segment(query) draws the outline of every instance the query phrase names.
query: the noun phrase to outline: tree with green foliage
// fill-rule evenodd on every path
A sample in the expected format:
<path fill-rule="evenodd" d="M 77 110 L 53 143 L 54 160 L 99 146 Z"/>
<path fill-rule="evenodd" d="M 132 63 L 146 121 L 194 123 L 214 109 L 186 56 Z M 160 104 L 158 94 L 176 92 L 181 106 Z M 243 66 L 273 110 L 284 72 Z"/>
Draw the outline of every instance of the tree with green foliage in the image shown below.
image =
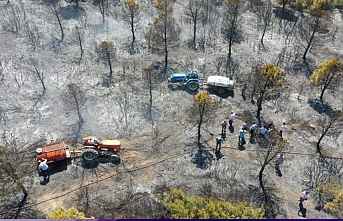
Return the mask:
<path fill-rule="evenodd" d="M 198 218 L 214 219 L 218 218 L 222 219 L 237 218 L 263 218 L 264 214 L 263 209 L 258 208 L 251 206 L 245 202 L 235 202 L 233 203 L 217 199 L 205 197 L 195 196 L 188 196 L 180 189 L 172 189 L 168 192 L 167 192 L 162 201 L 165 205 L 170 211 L 172 218 Z"/>
<path fill-rule="evenodd" d="M 252 80 L 254 89 L 253 92 L 253 96 L 257 95 L 257 100 L 256 104 L 257 108 L 257 115 L 256 115 L 258 122 L 259 125 L 261 125 L 261 113 L 264 101 L 265 101 L 266 97 L 272 93 L 277 89 L 281 88 L 283 84 L 284 76 L 285 75 L 283 71 L 276 65 L 272 64 L 264 64 L 266 65 L 261 65 L 256 67 L 254 75 Z"/>
<path fill-rule="evenodd" d="M 323 103 L 323 99 L 325 92 L 329 89 L 334 90 L 338 87 L 340 83 L 343 78 L 343 62 L 336 58 L 332 58 L 324 61 L 316 68 L 310 77 L 310 79 L 311 83 L 315 86 L 320 87 L 321 91 L 320 98 L 319 98 L 322 104 Z"/>
<path fill-rule="evenodd" d="M 198 109 L 199 116 L 197 134 L 197 143 L 199 148 L 200 148 L 201 141 L 200 143 L 201 138 L 201 128 L 204 121 L 204 117 L 206 113 L 210 110 L 211 105 L 213 104 L 213 100 L 206 91 L 202 91 L 195 95 L 195 102 Z"/>
<path fill-rule="evenodd" d="M 341 183 L 335 182 L 329 182 L 331 183 L 326 183 L 320 186 L 319 189 L 321 195 L 324 202 L 324 211 L 336 217 L 343 217 L 343 186 Z"/>

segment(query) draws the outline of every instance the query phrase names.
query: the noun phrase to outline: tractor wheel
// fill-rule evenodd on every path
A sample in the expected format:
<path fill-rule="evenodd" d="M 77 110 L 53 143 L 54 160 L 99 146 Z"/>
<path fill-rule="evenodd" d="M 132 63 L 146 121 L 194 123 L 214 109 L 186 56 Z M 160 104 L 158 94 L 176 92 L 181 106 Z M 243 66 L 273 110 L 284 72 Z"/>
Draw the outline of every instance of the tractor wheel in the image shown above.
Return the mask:
<path fill-rule="evenodd" d="M 186 86 L 190 91 L 194 92 L 198 90 L 199 88 L 199 84 L 197 82 L 193 81 L 189 82 L 188 82 Z"/>
<path fill-rule="evenodd" d="M 101 151 L 98 156 L 98 161 L 101 163 L 106 163 L 110 162 L 111 156 L 112 153 L 109 151 Z"/>
<path fill-rule="evenodd" d="M 111 157 L 111 163 L 117 165 L 121 163 L 121 161 L 120 156 L 116 155 L 117 154 L 112 154 Z"/>
<path fill-rule="evenodd" d="M 82 152 L 81 157 L 82 161 L 87 164 L 91 164 L 95 162 L 97 162 L 98 154 L 99 153 L 95 150 L 91 149 L 87 149 Z"/>

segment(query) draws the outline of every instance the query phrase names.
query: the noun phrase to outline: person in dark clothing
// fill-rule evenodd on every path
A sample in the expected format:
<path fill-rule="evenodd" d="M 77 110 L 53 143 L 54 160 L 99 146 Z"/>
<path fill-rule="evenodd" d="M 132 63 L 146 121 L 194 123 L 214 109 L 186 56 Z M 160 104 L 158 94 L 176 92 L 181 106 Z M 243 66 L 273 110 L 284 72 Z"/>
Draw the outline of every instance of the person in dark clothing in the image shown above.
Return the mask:
<path fill-rule="evenodd" d="M 219 137 L 216 137 L 216 146 L 215 150 L 216 152 L 220 152 L 222 143 L 223 143 L 223 138 L 221 136 L 217 136 Z"/>
<path fill-rule="evenodd" d="M 221 146 L 223 142 L 223 138 L 221 136 L 217 136 L 219 137 L 216 137 L 216 143 L 215 154 L 218 161 L 221 157 L 222 156 L 221 151 Z"/>
<path fill-rule="evenodd" d="M 309 191 L 303 191 L 300 196 L 299 201 L 299 207 L 298 214 L 300 217 L 300 213 L 305 219 L 307 210 L 305 207 L 304 209 L 303 202 L 308 199 L 309 193 Z"/>
<path fill-rule="evenodd" d="M 229 118 L 229 129 L 231 133 L 234 133 L 234 128 L 233 124 L 236 117 L 236 113 L 232 112 L 231 111 Z"/>
<path fill-rule="evenodd" d="M 245 131 L 242 127 L 239 132 L 239 140 L 238 144 L 239 142 L 239 147 L 243 147 L 246 143 L 245 138 Z"/>
<path fill-rule="evenodd" d="M 301 216 L 305 218 L 306 216 L 307 209 L 305 208 L 304 208 L 303 204 L 303 200 L 299 200 L 299 205 L 298 216 Z"/>
<path fill-rule="evenodd" d="M 222 129 L 221 135 L 224 141 L 225 141 L 226 137 L 227 122 L 225 121 L 224 121 L 221 123 Z"/>
<path fill-rule="evenodd" d="M 255 143 L 255 139 L 257 127 L 257 125 L 258 124 L 254 123 L 250 126 L 249 130 L 250 134 L 250 140 L 249 138 L 250 143 L 253 143 L 251 144 Z"/>
<path fill-rule="evenodd" d="M 275 163 L 275 167 L 276 175 L 280 177 L 282 177 L 282 173 L 280 167 L 283 163 L 284 159 L 283 153 L 279 153 L 276 157 Z"/>

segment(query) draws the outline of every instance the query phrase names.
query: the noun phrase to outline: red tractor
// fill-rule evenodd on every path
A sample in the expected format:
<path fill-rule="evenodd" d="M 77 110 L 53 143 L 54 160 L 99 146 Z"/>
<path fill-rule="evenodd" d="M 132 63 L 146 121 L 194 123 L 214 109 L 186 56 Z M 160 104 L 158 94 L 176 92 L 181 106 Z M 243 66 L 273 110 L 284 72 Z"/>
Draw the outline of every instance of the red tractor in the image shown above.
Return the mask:
<path fill-rule="evenodd" d="M 121 144 L 119 140 L 106 140 L 98 141 L 96 137 L 89 136 L 91 137 L 87 137 L 83 138 L 83 142 L 84 148 L 81 154 L 81 158 L 85 164 L 91 164 L 96 161 L 103 162 L 110 162 L 114 164 L 118 164 L 121 162 L 119 154 L 121 148 Z"/>
<path fill-rule="evenodd" d="M 83 166 L 90 167 L 97 166 L 99 162 L 104 163 L 109 162 L 115 164 L 120 164 L 121 160 L 119 154 L 121 148 L 121 144 L 119 140 L 107 140 L 99 141 L 94 137 L 84 137 L 83 140 L 83 144 L 82 148 L 72 150 L 68 145 L 63 142 L 59 143 L 52 143 L 36 149 L 37 155 L 36 159 L 38 162 L 46 158 L 48 164 L 54 163 L 62 161 L 66 161 L 71 158 L 76 158 L 81 157 L 81 161 Z"/>

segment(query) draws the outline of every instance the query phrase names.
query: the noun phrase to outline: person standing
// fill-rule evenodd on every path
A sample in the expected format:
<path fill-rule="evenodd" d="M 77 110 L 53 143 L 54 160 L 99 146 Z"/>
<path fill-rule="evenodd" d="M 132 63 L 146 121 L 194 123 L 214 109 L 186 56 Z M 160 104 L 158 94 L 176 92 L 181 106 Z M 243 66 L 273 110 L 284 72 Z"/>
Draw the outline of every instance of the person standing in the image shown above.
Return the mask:
<path fill-rule="evenodd" d="M 47 163 L 47 159 L 42 159 L 42 161 L 40 161 L 38 168 L 40 174 L 42 177 L 43 175 L 44 181 L 46 184 L 49 180 L 49 167 Z"/>
<path fill-rule="evenodd" d="M 249 142 L 251 143 L 255 143 L 255 139 L 257 127 L 257 125 L 255 122 L 250 126 L 249 130 L 250 134 L 250 138 Z"/>
<path fill-rule="evenodd" d="M 223 138 L 221 136 L 217 136 L 216 139 L 216 146 L 215 151 L 216 153 L 221 151 L 221 146 L 223 142 Z"/>
<path fill-rule="evenodd" d="M 234 133 L 234 126 L 233 126 L 235 118 L 236 118 L 236 113 L 232 112 L 231 111 L 229 118 L 229 129 L 231 133 Z"/>
<path fill-rule="evenodd" d="M 260 135 L 265 139 L 267 139 L 268 129 L 264 126 L 263 125 L 260 129 Z"/>
<path fill-rule="evenodd" d="M 284 139 L 285 139 L 285 134 L 287 130 L 287 126 L 285 121 L 283 121 L 281 128 L 279 132 L 281 138 Z"/>
<path fill-rule="evenodd" d="M 239 147 L 243 147 L 246 143 L 245 138 L 245 131 L 242 127 L 239 132 Z"/>
<path fill-rule="evenodd" d="M 282 177 L 282 173 L 280 167 L 283 163 L 284 159 L 284 157 L 283 153 L 278 153 L 276 157 L 275 163 L 275 167 L 276 175 L 280 177 Z"/>
<path fill-rule="evenodd" d="M 306 215 L 307 209 L 304 207 L 303 202 L 307 200 L 308 200 L 309 195 L 309 191 L 304 191 L 300 194 L 299 203 L 299 208 L 298 213 L 299 217 L 300 215 L 304 217 L 305 219 Z"/>
<path fill-rule="evenodd" d="M 222 129 L 221 135 L 224 141 L 225 141 L 226 137 L 227 122 L 225 120 L 221 123 Z"/>

